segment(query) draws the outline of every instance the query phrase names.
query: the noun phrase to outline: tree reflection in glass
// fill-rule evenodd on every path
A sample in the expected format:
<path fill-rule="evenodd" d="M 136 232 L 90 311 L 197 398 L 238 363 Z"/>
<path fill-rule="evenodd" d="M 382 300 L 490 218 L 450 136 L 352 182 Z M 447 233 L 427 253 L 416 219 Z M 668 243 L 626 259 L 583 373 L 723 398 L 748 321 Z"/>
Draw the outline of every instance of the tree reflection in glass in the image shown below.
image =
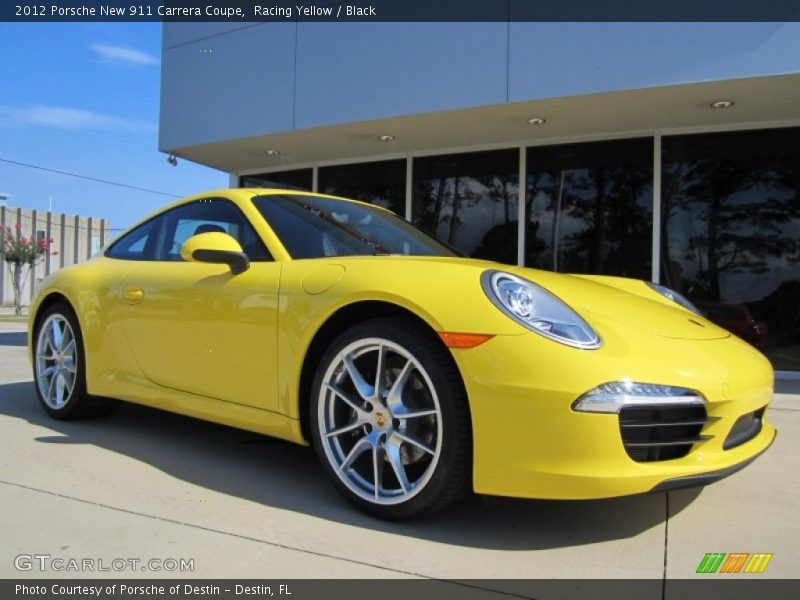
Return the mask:
<path fill-rule="evenodd" d="M 664 137 L 662 143 L 662 281 L 698 302 L 709 318 L 765 351 L 778 369 L 800 370 L 800 128 Z"/>
<path fill-rule="evenodd" d="M 414 159 L 413 167 L 414 185 L 413 222 L 468 256 L 489 259 L 512 264 L 517 262 L 518 216 L 518 149 L 418 158 Z"/>
<path fill-rule="evenodd" d="M 346 197 L 371 203 L 391 210 L 400 217 L 405 217 L 405 201 L 406 159 L 394 160 L 320 167 L 318 173 L 318 188 L 320 193 Z"/>
<path fill-rule="evenodd" d="M 650 279 L 652 223 L 652 140 L 647 138 L 527 148 L 527 173 L 526 213 L 528 217 L 528 230 L 526 234 L 526 265 L 563 272 L 617 275 Z"/>

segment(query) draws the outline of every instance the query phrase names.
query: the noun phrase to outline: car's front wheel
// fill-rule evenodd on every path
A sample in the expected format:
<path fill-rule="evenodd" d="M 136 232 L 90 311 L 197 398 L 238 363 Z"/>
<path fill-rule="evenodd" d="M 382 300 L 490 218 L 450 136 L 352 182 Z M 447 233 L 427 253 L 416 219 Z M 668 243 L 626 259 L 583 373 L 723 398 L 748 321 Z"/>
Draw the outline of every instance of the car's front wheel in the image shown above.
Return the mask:
<path fill-rule="evenodd" d="M 34 376 L 37 395 L 44 409 L 54 418 L 64 420 L 95 416 L 107 413 L 116 403 L 112 400 L 92 397 L 86 392 L 85 357 L 82 335 L 77 319 L 70 306 L 59 302 L 48 307 L 39 318 L 34 335 Z"/>
<path fill-rule="evenodd" d="M 468 489 L 471 461 L 471 433 L 467 401 L 458 371 L 447 351 L 429 331 L 411 322 L 393 319 L 376 319 L 361 323 L 347 330 L 334 341 L 320 363 L 312 390 L 310 421 L 314 445 L 324 467 L 340 491 L 352 502 L 367 512 L 383 518 L 398 519 L 431 513 L 454 501 Z"/>

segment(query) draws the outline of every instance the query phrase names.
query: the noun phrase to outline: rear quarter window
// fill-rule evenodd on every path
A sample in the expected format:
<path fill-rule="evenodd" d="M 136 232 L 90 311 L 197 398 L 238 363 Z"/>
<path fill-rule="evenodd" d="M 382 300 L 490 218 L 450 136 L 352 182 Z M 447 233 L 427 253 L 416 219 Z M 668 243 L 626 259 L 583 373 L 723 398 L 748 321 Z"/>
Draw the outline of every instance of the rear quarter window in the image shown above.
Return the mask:
<path fill-rule="evenodd" d="M 152 219 L 135 228 L 122 236 L 111 245 L 104 255 L 111 258 L 126 260 L 152 260 L 157 235 L 160 229 L 161 216 Z"/>

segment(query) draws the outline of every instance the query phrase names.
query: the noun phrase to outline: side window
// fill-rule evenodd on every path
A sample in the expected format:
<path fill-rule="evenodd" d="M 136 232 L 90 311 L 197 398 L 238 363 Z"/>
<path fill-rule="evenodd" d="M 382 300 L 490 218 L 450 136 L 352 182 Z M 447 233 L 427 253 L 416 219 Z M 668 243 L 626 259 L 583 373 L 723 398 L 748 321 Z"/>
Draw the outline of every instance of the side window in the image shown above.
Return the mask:
<path fill-rule="evenodd" d="M 129 232 L 113 243 L 107 251 L 106 256 L 117 259 L 132 260 L 153 260 L 153 249 L 155 245 L 162 218 L 157 217 L 146 222 Z"/>
<path fill-rule="evenodd" d="M 167 261 L 181 261 L 180 253 L 182 245 L 191 237 L 201 233 L 216 232 L 227 233 L 237 240 L 250 261 L 259 262 L 272 260 L 260 238 L 240 210 L 230 201 L 223 199 L 209 199 L 180 206 L 164 214 L 164 224 L 161 243 L 156 254 L 158 260 Z"/>

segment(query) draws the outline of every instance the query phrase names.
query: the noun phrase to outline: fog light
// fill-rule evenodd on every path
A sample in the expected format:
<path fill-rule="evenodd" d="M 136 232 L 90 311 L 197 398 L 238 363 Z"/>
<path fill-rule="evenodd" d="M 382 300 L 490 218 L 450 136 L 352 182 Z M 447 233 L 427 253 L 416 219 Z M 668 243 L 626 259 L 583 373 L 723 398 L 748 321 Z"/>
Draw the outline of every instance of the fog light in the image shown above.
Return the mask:
<path fill-rule="evenodd" d="M 602 384 L 588 391 L 575 401 L 572 406 L 573 410 L 584 412 L 617 413 L 625 406 L 636 405 L 641 406 L 702 405 L 705 401 L 703 397 L 699 392 L 689 389 L 680 387 L 623 381 Z"/>

